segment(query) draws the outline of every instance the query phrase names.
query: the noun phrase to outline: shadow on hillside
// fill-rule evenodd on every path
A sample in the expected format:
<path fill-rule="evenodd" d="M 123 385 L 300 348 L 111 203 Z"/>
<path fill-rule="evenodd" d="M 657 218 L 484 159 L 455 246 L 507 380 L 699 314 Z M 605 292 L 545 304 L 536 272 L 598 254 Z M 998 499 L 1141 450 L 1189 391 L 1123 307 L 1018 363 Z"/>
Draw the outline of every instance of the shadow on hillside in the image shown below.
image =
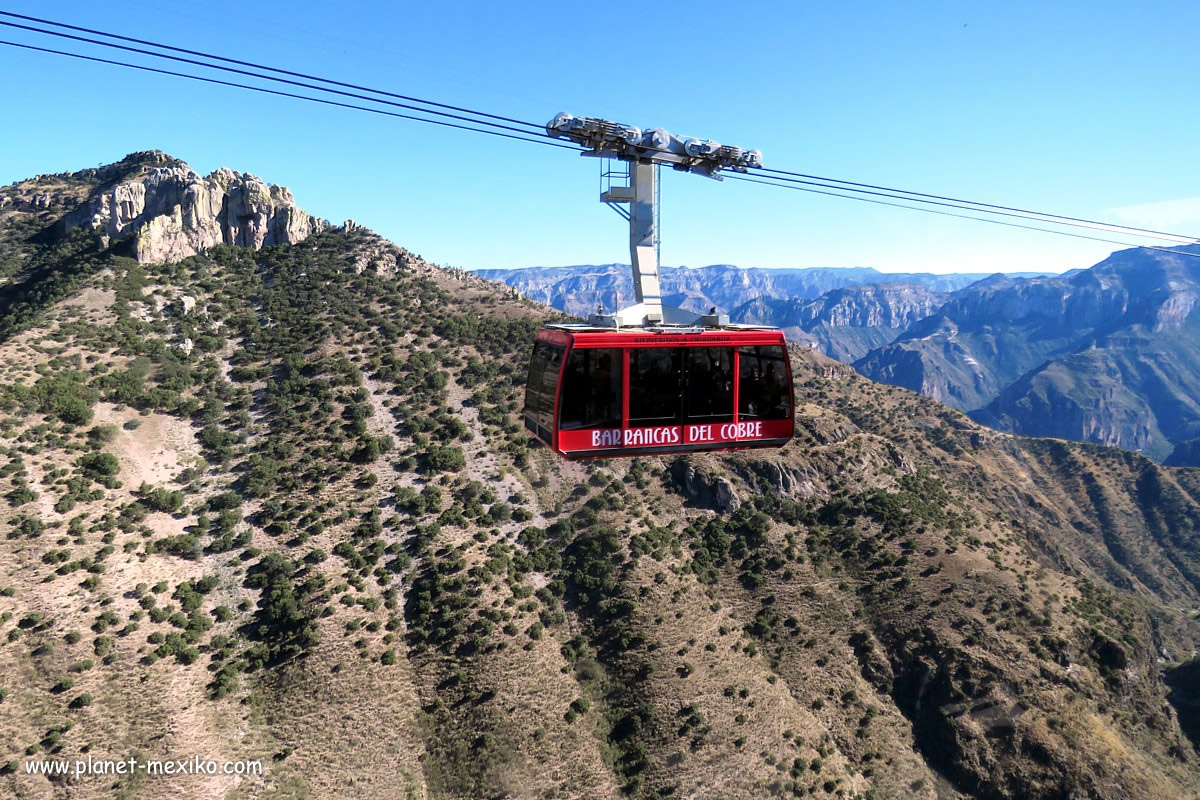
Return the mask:
<path fill-rule="evenodd" d="M 1196 748 L 1200 752 L 1200 657 L 1178 666 L 1164 671 L 1164 679 L 1169 689 L 1167 699 L 1176 710 L 1181 728 Z"/>

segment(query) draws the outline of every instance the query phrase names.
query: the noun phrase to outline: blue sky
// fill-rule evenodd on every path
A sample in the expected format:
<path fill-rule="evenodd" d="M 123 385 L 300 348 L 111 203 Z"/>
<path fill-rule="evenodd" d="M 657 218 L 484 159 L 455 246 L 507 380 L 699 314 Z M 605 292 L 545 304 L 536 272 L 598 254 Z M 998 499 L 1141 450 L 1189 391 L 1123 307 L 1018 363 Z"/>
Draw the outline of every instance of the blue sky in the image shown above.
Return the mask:
<path fill-rule="evenodd" d="M 1200 26 L 1200 2 L 773 2 L 748 5 L 667 0 L 636 4 L 524 3 L 194 2 L 53 3 L 7 0 L 0 8 L 240 58 L 540 122 L 563 110 L 760 149 L 770 167 L 1200 235 L 1200 88 L 1189 38 Z M 437 263 L 475 268 L 628 261 L 624 222 L 598 202 L 598 162 L 568 152 L 0 47 L 0 94 L 9 122 L 0 127 L 0 185 L 35 174 L 96 166 L 140 149 L 162 149 L 204 173 L 225 165 L 290 187 L 305 210 L 338 222 L 350 217 Z M 670 265 L 724 263 L 763 267 L 872 266 L 885 271 L 1063 270 L 1092 264 L 1119 247 L 746 184 L 667 173 L 663 188 L 663 262 Z M 0 29 L 0 38 L 63 47 L 35 34 Z"/>

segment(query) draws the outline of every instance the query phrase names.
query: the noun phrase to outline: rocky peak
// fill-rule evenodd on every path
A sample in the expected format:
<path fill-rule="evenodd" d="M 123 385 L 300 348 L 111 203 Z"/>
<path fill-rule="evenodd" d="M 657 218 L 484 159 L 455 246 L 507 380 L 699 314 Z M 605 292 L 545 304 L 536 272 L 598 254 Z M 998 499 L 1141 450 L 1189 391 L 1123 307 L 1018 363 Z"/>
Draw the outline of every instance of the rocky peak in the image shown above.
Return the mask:
<path fill-rule="evenodd" d="M 95 172 L 99 176 L 106 179 L 121 178 L 129 178 L 148 169 L 158 167 L 188 167 L 183 161 L 162 151 L 156 150 L 148 150 L 130 153 L 118 162 L 99 167 L 95 170 L 84 170 L 83 173 Z"/>
<path fill-rule="evenodd" d="M 224 244 L 257 248 L 277 244 L 296 244 L 324 227 L 324 223 L 299 209 L 289 189 L 269 184 L 254 176 L 223 167 L 202 178 L 185 163 L 157 150 L 132 154 L 115 166 L 121 178 L 98 186 L 82 204 L 61 221 L 63 232 L 84 226 L 99 233 L 103 245 L 133 234 L 133 255 L 140 262 L 170 262 L 201 253 L 213 245 Z"/>

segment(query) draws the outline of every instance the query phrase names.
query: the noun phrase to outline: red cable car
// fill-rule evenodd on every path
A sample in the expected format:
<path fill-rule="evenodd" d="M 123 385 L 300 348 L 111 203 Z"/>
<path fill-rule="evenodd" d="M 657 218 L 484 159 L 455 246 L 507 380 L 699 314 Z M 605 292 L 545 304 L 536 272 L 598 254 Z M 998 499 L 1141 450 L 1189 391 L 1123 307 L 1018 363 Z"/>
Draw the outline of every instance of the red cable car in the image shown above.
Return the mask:
<path fill-rule="evenodd" d="M 528 374 L 525 405 L 525 426 L 540 441 L 568 459 L 579 459 L 784 446 L 794 434 L 792 378 L 784 337 L 778 329 L 752 327 L 612 330 L 578 323 L 543 326 L 538 332 Z"/>
<path fill-rule="evenodd" d="M 729 324 L 729 317 L 712 309 L 706 316 L 664 304 L 658 280 L 658 175 L 661 165 L 718 179 L 724 169 L 743 173 L 762 166 L 761 153 L 705 140 L 674 136 L 661 128 L 646 130 L 598 118 L 578 118 L 562 112 L 547 124 L 547 134 L 588 148 L 581 154 L 624 163 L 623 171 L 602 167 L 602 200 L 629 222 L 631 265 L 636 304 L 609 315 L 600 310 L 585 323 L 547 325 L 538 331 L 527 380 L 524 424 L 535 437 L 566 458 L 574 459 L 784 446 L 794 435 L 792 378 L 783 335 L 778 329 Z"/>

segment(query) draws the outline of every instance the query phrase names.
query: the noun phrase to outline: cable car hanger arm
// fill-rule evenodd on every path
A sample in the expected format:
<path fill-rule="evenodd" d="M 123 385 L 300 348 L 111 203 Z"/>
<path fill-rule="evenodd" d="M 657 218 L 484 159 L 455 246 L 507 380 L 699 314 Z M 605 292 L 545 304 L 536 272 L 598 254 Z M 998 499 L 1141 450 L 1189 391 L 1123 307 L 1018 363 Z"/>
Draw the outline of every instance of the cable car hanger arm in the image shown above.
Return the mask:
<path fill-rule="evenodd" d="M 608 315 L 601 313 L 590 316 L 589 323 L 602 327 L 647 327 L 655 325 L 697 325 L 715 327 L 729 324 L 728 315 L 703 315 L 662 304 L 658 257 L 657 167 L 666 164 L 679 171 L 691 172 L 720 181 L 722 168 L 745 174 L 752 168 L 762 168 L 761 153 L 702 139 L 677 137 L 660 128 L 645 130 L 625 124 L 597 118 L 579 117 L 563 112 L 555 116 L 546 126 L 547 135 L 557 139 L 565 139 L 587 148 L 581 155 L 621 160 L 628 165 L 629 185 L 612 187 L 602 193 L 601 200 L 614 208 L 628 203 L 629 211 L 617 210 L 628 220 L 633 284 L 637 303 Z"/>

